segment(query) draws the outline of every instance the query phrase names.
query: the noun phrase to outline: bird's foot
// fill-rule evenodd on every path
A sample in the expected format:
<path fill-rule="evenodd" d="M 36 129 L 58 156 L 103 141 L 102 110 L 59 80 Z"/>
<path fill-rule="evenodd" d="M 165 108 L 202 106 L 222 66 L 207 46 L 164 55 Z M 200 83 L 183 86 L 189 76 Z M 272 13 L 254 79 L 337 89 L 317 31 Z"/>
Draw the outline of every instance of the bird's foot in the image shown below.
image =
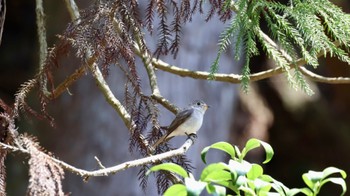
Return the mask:
<path fill-rule="evenodd" d="M 197 134 L 193 133 L 189 134 L 186 133 L 187 137 L 193 141 L 194 142 L 197 137 Z"/>

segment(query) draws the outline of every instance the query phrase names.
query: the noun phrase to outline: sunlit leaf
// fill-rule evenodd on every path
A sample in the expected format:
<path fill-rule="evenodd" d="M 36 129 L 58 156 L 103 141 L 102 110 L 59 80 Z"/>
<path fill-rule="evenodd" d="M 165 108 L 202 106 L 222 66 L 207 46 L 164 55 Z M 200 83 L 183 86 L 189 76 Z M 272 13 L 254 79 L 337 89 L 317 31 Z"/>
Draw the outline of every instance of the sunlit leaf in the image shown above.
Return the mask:
<path fill-rule="evenodd" d="M 291 196 L 298 195 L 296 194 L 303 193 L 305 195 L 313 195 L 312 189 L 311 191 L 309 188 L 294 188 L 292 189 L 291 189 L 287 191 L 286 190 L 286 195 Z"/>
<path fill-rule="evenodd" d="M 231 178 L 231 174 L 230 172 L 225 170 L 226 168 L 228 171 L 228 167 L 226 164 L 222 163 L 215 163 L 209 165 L 203 169 L 200 179 L 203 181 L 207 182 L 211 181 L 214 182 L 219 181 L 223 181 L 230 180 Z"/>
<path fill-rule="evenodd" d="M 161 164 L 151 167 L 149 171 L 155 171 L 164 170 L 172 172 L 177 174 L 183 177 L 184 178 L 185 178 L 189 177 L 187 171 L 185 170 L 180 166 L 176 164 L 172 163 L 164 163 L 162 164 Z M 146 173 L 149 174 L 149 172 Z"/>
<path fill-rule="evenodd" d="M 311 189 L 315 188 L 314 187 L 314 183 L 310 178 L 310 176 L 306 173 L 302 175 L 302 178 L 306 185 Z"/>
<path fill-rule="evenodd" d="M 181 184 L 175 184 L 170 187 L 164 192 L 164 196 L 175 196 L 173 195 L 180 196 L 187 196 L 187 190 L 185 185 Z"/>
<path fill-rule="evenodd" d="M 207 186 L 207 190 L 209 194 L 219 196 L 226 196 L 226 188 L 221 186 L 209 184 Z"/>
<path fill-rule="evenodd" d="M 344 178 L 345 180 L 346 176 L 347 176 L 345 171 L 334 167 L 329 167 L 323 170 L 323 178 L 329 177 L 328 176 L 336 173 L 340 173 L 343 179 Z"/>
<path fill-rule="evenodd" d="M 253 180 L 259 177 L 263 174 L 263 169 L 260 165 L 254 164 L 253 163 L 251 168 L 247 174 L 247 178 L 251 180 Z"/>
<path fill-rule="evenodd" d="M 210 146 L 205 147 L 202 151 L 201 154 L 201 158 L 204 163 L 206 163 L 206 155 L 209 149 L 214 148 L 212 149 L 217 149 L 223 151 L 227 153 L 231 156 L 232 160 L 235 156 L 235 151 L 234 147 L 230 144 L 226 142 L 218 142 L 216 143 L 215 143 Z"/>
<path fill-rule="evenodd" d="M 230 160 L 229 163 L 229 167 L 231 172 L 233 172 L 237 173 L 238 176 L 243 176 L 247 174 L 250 170 L 252 166 L 252 164 L 248 162 L 243 160 L 244 161 L 240 162 L 234 160 Z"/>
<path fill-rule="evenodd" d="M 194 180 L 196 179 L 190 178 L 185 178 L 185 184 L 187 189 L 188 195 L 194 196 L 196 195 L 200 195 L 200 194 L 203 190 L 206 187 L 207 183 L 199 181 Z"/>
<path fill-rule="evenodd" d="M 272 159 L 274 152 L 271 146 L 267 143 L 263 141 L 253 138 L 247 141 L 246 145 L 242 151 L 241 159 L 243 159 L 249 151 L 250 151 L 258 147 L 260 147 L 261 144 L 265 150 L 266 156 L 265 161 L 263 162 L 264 164 L 268 162 Z"/>
<path fill-rule="evenodd" d="M 336 177 L 332 178 L 328 178 L 322 181 L 320 186 L 322 186 L 328 182 L 333 182 L 331 183 L 337 184 L 341 186 L 343 191 L 342 194 L 343 196 L 346 193 L 347 189 L 347 188 L 345 180 L 339 177 Z"/>

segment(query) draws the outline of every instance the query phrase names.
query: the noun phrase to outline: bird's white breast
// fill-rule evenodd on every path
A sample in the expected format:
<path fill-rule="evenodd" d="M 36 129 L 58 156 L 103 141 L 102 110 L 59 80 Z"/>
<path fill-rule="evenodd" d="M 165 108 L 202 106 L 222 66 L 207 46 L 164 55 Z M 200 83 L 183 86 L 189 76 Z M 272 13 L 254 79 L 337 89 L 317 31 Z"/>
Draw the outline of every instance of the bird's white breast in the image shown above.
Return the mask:
<path fill-rule="evenodd" d="M 187 135 L 195 133 L 199 130 L 202 124 L 203 120 L 204 112 L 198 109 L 194 109 L 193 113 L 192 113 L 188 119 L 171 133 L 168 137 L 176 136 L 181 135 Z"/>

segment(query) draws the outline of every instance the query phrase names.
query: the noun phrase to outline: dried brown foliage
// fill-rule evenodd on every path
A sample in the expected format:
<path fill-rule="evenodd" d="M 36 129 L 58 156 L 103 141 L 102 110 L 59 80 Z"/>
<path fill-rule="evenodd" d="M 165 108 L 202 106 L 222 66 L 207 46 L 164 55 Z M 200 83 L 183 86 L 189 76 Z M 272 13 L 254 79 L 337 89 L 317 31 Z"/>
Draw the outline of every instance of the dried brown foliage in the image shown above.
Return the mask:
<path fill-rule="evenodd" d="M 48 157 L 53 155 L 48 154 L 44 153 L 43 149 L 39 145 L 34 137 L 32 137 L 25 135 L 23 135 L 18 138 L 18 140 L 20 143 L 28 152 L 30 156 L 28 163 L 29 165 L 29 185 L 27 190 L 27 194 L 35 196 L 38 195 L 56 195 L 60 196 L 64 195 L 62 188 L 62 181 L 64 177 L 64 172 L 62 168 L 56 163 L 52 161 L 52 159 Z"/>

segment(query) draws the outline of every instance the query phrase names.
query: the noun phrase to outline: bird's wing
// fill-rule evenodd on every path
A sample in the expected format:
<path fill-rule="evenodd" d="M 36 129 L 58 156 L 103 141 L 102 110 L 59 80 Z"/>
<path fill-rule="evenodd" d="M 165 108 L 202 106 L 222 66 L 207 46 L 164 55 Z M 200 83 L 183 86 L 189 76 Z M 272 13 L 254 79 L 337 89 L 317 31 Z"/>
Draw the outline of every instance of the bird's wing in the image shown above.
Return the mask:
<path fill-rule="evenodd" d="M 155 144 L 153 144 L 152 148 L 154 149 L 160 144 L 167 141 L 173 137 L 168 138 L 169 135 L 177 128 L 193 113 L 194 109 L 192 108 L 190 109 L 186 109 L 178 113 L 175 118 L 172 122 L 167 129 L 167 133 L 160 138 Z"/>
<path fill-rule="evenodd" d="M 169 126 L 168 128 L 167 135 L 168 135 L 178 128 L 182 123 L 184 123 L 186 119 L 188 119 L 189 116 L 193 113 L 194 109 L 192 108 L 188 109 L 186 109 L 178 113 L 175 118 Z"/>

